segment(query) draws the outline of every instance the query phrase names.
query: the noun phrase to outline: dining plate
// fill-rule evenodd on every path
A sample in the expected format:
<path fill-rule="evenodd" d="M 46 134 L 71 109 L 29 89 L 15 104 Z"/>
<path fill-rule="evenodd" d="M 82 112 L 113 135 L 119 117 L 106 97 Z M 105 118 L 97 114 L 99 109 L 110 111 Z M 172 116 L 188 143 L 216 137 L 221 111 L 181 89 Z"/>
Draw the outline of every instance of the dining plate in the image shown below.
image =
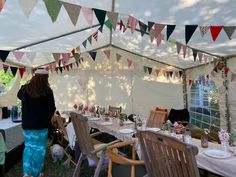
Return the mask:
<path fill-rule="evenodd" d="M 100 123 L 101 125 L 108 126 L 114 124 L 111 122 L 104 122 Z"/>
<path fill-rule="evenodd" d="M 122 122 L 126 125 L 134 123 L 133 122 L 129 120 Z"/>
<path fill-rule="evenodd" d="M 146 127 L 146 130 L 148 130 L 156 132 L 162 130 L 159 128 Z"/>
<path fill-rule="evenodd" d="M 223 151 L 224 150 L 213 149 L 209 149 L 205 151 L 204 154 L 208 156 L 213 158 L 217 158 L 222 159 L 231 157 L 231 153 Z"/>
<path fill-rule="evenodd" d="M 91 121 L 95 121 L 102 120 L 100 118 L 96 117 L 92 117 L 88 119 Z"/>
<path fill-rule="evenodd" d="M 131 133 L 133 133 L 135 131 L 131 129 L 120 129 L 119 132 L 122 133 L 126 134 Z"/>

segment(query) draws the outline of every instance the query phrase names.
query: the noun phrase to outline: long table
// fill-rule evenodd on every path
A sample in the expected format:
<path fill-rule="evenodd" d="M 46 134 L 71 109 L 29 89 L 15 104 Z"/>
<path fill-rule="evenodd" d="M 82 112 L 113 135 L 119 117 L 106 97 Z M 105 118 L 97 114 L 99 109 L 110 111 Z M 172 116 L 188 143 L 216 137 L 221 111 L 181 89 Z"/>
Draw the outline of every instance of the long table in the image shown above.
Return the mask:
<path fill-rule="evenodd" d="M 198 147 L 199 152 L 197 156 L 196 157 L 198 167 L 207 170 L 216 174 L 221 175 L 227 177 L 235 177 L 236 175 L 236 157 L 234 156 L 232 152 L 231 153 L 231 157 L 224 159 L 218 159 L 210 157 L 204 154 L 204 152 L 208 149 L 222 149 L 220 144 L 213 143 L 209 142 L 208 147 L 209 148 L 202 148 L 201 145 L 201 141 L 197 139 L 192 138 L 192 144 Z M 126 128 L 130 129 L 134 129 L 134 124 L 128 124 L 123 126 L 119 126 L 118 122 L 114 120 L 112 125 L 103 125 L 104 121 L 105 120 L 93 120 L 93 118 L 88 118 L 88 123 L 91 128 L 95 128 L 102 132 L 104 132 L 114 136 L 119 139 L 123 141 L 133 139 L 135 139 L 134 135 L 136 131 L 135 130 L 131 133 L 120 133 L 119 130 L 122 129 Z M 137 153 L 141 155 L 141 151 L 139 147 L 137 147 Z M 71 131 L 71 128 L 66 130 Z"/>
<path fill-rule="evenodd" d="M 0 131 L 2 134 L 4 138 L 7 148 L 7 152 L 9 152 L 18 146 L 22 144 L 23 144 L 24 140 L 23 139 L 23 133 L 21 125 L 21 123 L 15 123 L 9 118 L 7 119 L 0 120 Z"/>

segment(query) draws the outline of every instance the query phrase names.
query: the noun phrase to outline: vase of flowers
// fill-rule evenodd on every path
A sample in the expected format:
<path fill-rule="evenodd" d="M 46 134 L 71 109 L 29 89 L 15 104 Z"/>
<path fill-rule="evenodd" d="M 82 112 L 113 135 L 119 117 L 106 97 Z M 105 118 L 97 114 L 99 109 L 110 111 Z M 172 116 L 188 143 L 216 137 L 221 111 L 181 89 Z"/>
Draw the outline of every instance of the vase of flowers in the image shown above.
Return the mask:
<path fill-rule="evenodd" d="M 220 139 L 223 150 L 227 152 L 229 151 L 229 139 L 230 135 L 229 134 L 226 130 L 222 129 L 220 129 L 222 130 L 218 132 L 219 139 Z"/>

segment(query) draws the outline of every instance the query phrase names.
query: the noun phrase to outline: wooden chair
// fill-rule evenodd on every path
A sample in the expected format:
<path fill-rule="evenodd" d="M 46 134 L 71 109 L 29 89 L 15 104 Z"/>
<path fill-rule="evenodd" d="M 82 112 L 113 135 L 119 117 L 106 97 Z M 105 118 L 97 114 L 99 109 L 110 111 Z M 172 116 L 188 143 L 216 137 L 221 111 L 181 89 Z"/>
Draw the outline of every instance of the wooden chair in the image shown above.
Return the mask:
<path fill-rule="evenodd" d="M 59 133 L 60 131 L 61 137 L 60 144 L 63 146 L 65 140 L 67 144 L 66 148 L 64 148 L 64 152 L 67 157 L 67 160 L 63 163 L 66 165 L 70 165 L 71 162 L 74 166 L 75 165 L 77 164 L 72 160 L 72 156 L 68 153 L 68 151 L 70 148 L 69 144 L 69 140 L 67 132 L 65 126 L 65 118 L 64 118 L 60 116 L 55 114 L 54 117 L 55 121 L 56 120 L 58 128 Z"/>
<path fill-rule="evenodd" d="M 140 143 L 142 153 L 148 173 L 148 176 L 153 177 L 200 177 L 196 161 L 195 156 L 198 152 L 198 148 L 189 144 L 186 144 L 177 139 L 173 137 L 168 136 L 158 132 L 144 131 L 138 131 L 137 135 Z"/>
<path fill-rule="evenodd" d="M 114 107 L 109 105 L 109 106 L 108 110 L 112 112 L 114 112 L 121 113 L 122 111 L 122 107 L 121 106 L 119 107 Z"/>
<path fill-rule="evenodd" d="M 208 141 L 213 142 L 218 142 L 216 143 L 221 144 L 221 141 L 220 140 L 217 132 L 211 131 L 211 132 L 207 134 Z"/>
<path fill-rule="evenodd" d="M 192 128 L 194 129 L 190 129 L 192 138 L 201 139 L 202 136 L 207 136 L 203 129 L 197 128 Z"/>
<path fill-rule="evenodd" d="M 73 175 L 73 177 L 77 177 L 80 176 L 80 170 L 83 159 L 84 161 L 87 157 L 95 162 L 96 169 L 95 172 L 94 177 L 98 177 L 105 158 L 106 151 L 109 146 L 118 142 L 120 141 L 118 140 L 117 140 L 107 144 L 105 144 L 97 148 L 94 148 L 94 144 L 92 143 L 92 139 L 90 134 L 87 120 L 88 121 L 87 117 L 84 117 L 83 115 L 72 112 L 71 114 L 71 118 L 72 122 L 75 132 L 76 136 L 76 140 L 78 143 L 81 153 L 75 169 Z M 99 151 L 101 153 L 98 155 Z"/>
<path fill-rule="evenodd" d="M 162 123 L 162 121 L 163 123 L 167 114 L 166 112 L 158 111 L 151 110 L 150 113 L 150 115 L 147 121 L 146 126 L 149 127 L 157 127 L 162 128 L 160 127 Z"/>
<path fill-rule="evenodd" d="M 130 177 L 135 177 L 135 166 L 139 166 L 144 165 L 144 161 L 142 160 L 135 160 L 136 153 L 135 152 L 135 142 L 134 140 L 130 140 L 128 141 L 117 143 L 111 146 L 107 149 L 107 153 L 109 157 L 108 175 L 108 177 L 115 177 L 112 174 L 112 169 L 113 163 L 118 164 L 124 165 L 131 166 L 131 168 Z M 131 145 L 132 147 L 132 159 L 130 159 L 121 155 L 116 152 L 118 152 L 116 148 L 118 148 L 123 147 L 128 145 Z M 128 176 L 128 174 L 120 174 L 120 176 Z M 121 173 L 124 171 L 120 172 Z M 145 172 L 144 174 L 146 174 Z"/>

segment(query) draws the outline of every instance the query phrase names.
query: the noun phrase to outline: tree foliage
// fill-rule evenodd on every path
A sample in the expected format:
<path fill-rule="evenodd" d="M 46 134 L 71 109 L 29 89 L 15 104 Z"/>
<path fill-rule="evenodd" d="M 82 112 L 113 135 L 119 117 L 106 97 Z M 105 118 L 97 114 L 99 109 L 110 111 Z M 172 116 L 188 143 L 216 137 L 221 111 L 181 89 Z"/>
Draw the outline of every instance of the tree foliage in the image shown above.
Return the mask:
<path fill-rule="evenodd" d="M 0 83 L 6 83 L 6 84 L 10 83 L 10 82 L 14 77 L 12 73 L 8 72 L 5 73 L 4 70 L 0 70 Z"/>

